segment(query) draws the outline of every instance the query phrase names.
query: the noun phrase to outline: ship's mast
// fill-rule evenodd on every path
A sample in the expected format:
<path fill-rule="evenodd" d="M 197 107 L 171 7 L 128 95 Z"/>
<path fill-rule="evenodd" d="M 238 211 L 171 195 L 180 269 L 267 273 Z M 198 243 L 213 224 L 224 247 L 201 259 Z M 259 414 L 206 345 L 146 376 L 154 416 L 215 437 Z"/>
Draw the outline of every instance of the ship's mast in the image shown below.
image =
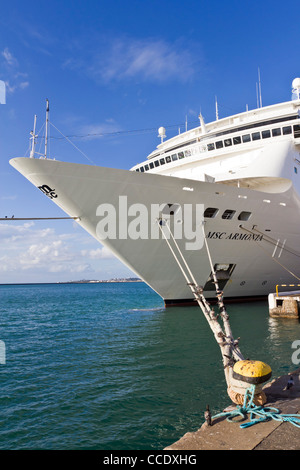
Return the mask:
<path fill-rule="evenodd" d="M 34 158 L 35 153 L 36 137 L 37 137 L 35 133 L 36 129 L 36 123 L 37 115 L 35 115 L 34 118 L 34 124 L 33 131 L 31 133 L 32 146 L 31 147 L 30 158 Z"/>
<path fill-rule="evenodd" d="M 259 83 L 258 87 L 259 85 L 259 102 L 261 109 L 262 107 L 262 98 L 261 85 L 260 70 L 258 67 L 258 73 Z"/>
<path fill-rule="evenodd" d="M 257 104 L 257 108 L 262 108 L 262 100 L 261 85 L 260 70 L 258 67 L 258 84 L 256 81 L 256 86 Z"/>
<path fill-rule="evenodd" d="M 48 133 L 49 115 L 49 101 L 47 98 L 46 103 L 46 118 L 45 135 L 45 151 L 44 156 L 46 160 L 47 157 L 47 151 L 48 137 Z"/>
<path fill-rule="evenodd" d="M 219 118 L 218 109 L 218 105 L 217 98 L 215 95 L 215 101 L 216 115 L 216 120 L 220 119 Z"/>

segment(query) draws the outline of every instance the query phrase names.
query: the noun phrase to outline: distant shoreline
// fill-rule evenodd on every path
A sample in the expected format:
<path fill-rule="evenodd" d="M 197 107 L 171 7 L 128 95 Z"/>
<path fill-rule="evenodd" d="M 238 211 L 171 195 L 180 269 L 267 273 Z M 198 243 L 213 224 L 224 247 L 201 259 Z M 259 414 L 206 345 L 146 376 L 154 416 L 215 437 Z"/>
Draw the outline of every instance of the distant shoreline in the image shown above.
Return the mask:
<path fill-rule="evenodd" d="M 40 285 L 51 284 L 55 285 L 60 284 L 88 284 L 109 283 L 126 283 L 139 282 L 143 282 L 141 279 L 137 278 L 115 278 L 117 279 L 103 280 L 88 280 L 68 281 L 46 282 L 34 282 L 28 283 L 24 282 L 18 283 L 0 283 L 0 285 L 4 286 L 13 285 Z"/>
<path fill-rule="evenodd" d="M 112 283 L 131 282 L 143 282 L 141 279 L 137 278 L 115 278 L 117 279 L 103 280 L 86 280 L 72 281 L 68 281 L 56 282 L 59 284 L 67 284 L 71 283 L 72 284 L 76 284 L 81 283 L 79 284 L 86 283 Z"/>

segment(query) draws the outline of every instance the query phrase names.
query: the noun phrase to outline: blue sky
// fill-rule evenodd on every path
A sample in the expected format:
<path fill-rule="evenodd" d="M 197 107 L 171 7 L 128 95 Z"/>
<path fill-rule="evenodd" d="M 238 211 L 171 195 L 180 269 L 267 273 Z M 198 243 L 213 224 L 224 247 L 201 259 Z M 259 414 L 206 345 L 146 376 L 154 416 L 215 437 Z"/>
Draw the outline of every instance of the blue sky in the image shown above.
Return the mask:
<path fill-rule="evenodd" d="M 161 125 L 167 128 L 167 138 L 176 135 L 179 125 L 183 131 L 186 118 L 190 127 L 195 126 L 200 109 L 206 122 L 215 119 L 215 95 L 218 100 L 219 118 L 256 107 L 256 87 L 259 66 L 261 76 L 263 105 L 290 100 L 292 79 L 300 75 L 298 62 L 299 40 L 298 16 L 299 4 L 295 1 L 254 1 L 136 0 L 34 1 L 2 1 L 0 23 L 0 79 L 6 83 L 6 104 L 0 104 L 0 217 L 58 217 L 64 215 L 59 208 L 13 169 L 8 162 L 11 157 L 28 155 L 29 135 L 33 125 L 33 116 L 37 114 L 37 130 L 41 129 L 45 119 L 46 98 L 50 100 L 50 121 L 65 135 L 72 136 L 73 143 L 97 165 L 127 169 L 144 159 L 158 145 L 157 130 Z M 0 283 L 49 282 L 83 279 L 103 279 L 132 276 L 131 272 L 81 228 L 71 221 L 41 222 L 0 222 Z M 89 163 L 87 159 L 70 145 L 57 138 L 59 134 L 51 126 L 50 157 L 66 161 Z"/>

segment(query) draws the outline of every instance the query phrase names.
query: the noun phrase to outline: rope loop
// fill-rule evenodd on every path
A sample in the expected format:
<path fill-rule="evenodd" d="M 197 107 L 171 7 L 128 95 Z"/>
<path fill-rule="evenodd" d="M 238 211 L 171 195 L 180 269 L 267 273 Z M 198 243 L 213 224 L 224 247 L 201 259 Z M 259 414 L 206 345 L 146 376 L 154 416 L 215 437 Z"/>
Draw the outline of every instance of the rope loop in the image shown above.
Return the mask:
<path fill-rule="evenodd" d="M 268 421 L 272 419 L 276 421 L 289 422 L 300 429 L 300 414 L 281 414 L 277 408 L 271 407 L 256 406 L 253 402 L 255 391 L 255 385 L 251 385 L 250 387 L 246 389 L 244 398 L 244 402 L 242 406 L 237 406 L 235 410 L 227 412 L 220 413 L 212 417 L 214 418 L 226 416 L 228 422 L 238 422 L 242 421 L 246 419 L 248 414 L 250 415 L 250 421 L 246 423 L 242 423 L 239 427 L 243 429 L 249 427 L 258 423 Z"/>

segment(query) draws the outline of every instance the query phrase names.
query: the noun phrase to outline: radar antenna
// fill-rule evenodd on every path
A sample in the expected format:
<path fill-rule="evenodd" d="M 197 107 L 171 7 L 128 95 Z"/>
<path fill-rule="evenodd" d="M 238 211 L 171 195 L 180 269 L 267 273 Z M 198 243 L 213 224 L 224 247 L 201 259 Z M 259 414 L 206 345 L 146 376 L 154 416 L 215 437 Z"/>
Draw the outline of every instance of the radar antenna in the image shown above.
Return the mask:
<path fill-rule="evenodd" d="M 158 137 L 162 138 L 161 139 L 161 143 L 163 143 L 164 138 L 166 138 L 165 129 L 164 127 L 160 127 L 158 130 Z"/>
<path fill-rule="evenodd" d="M 299 100 L 300 98 L 300 78 L 295 78 L 292 83 L 292 93 L 296 95 L 296 99 Z"/>

